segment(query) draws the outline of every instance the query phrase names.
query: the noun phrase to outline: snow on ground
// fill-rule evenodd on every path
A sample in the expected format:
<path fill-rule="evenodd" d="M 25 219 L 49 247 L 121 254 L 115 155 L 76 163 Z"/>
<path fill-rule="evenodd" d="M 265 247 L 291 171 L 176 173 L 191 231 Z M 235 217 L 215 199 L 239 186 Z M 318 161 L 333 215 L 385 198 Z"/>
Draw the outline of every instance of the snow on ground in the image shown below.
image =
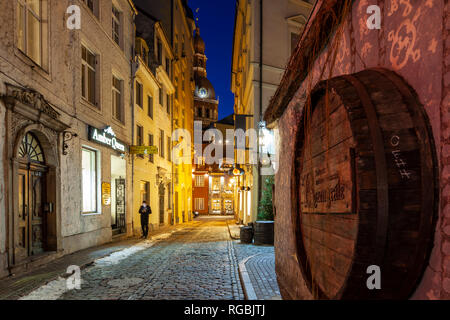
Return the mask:
<path fill-rule="evenodd" d="M 113 253 L 105 257 L 94 260 L 94 266 L 104 267 L 117 264 L 131 255 L 151 247 L 159 240 L 163 240 L 169 238 L 173 233 L 178 231 L 180 229 L 177 229 L 171 232 L 153 236 L 151 240 L 145 240 L 133 246 Z M 48 283 L 42 286 L 23 297 L 19 300 L 56 300 L 64 294 L 68 290 L 67 285 L 67 279 L 59 277 L 59 278 Z"/>
<path fill-rule="evenodd" d="M 56 300 L 67 291 L 66 279 L 60 277 L 56 280 L 54 280 L 43 286 L 35 290 L 26 296 L 19 299 L 22 300 Z"/>

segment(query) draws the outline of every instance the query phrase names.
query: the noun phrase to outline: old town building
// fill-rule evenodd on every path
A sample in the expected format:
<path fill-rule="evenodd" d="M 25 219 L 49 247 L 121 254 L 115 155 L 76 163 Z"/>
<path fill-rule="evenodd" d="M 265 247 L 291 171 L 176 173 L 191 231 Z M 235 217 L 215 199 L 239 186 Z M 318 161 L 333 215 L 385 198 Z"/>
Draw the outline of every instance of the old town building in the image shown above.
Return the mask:
<path fill-rule="evenodd" d="M 378 2 L 380 15 L 371 20 L 366 1 L 319 0 L 289 63 L 285 75 L 265 114 L 265 119 L 271 128 L 279 128 L 278 144 L 280 166 L 275 181 L 275 229 L 284 231 L 275 233 L 276 263 L 277 277 L 283 297 L 287 299 L 450 299 L 450 228 L 448 174 L 450 73 L 450 50 L 448 38 L 450 23 L 450 7 L 447 1 L 395 1 Z M 373 268 L 378 270 L 382 285 L 380 290 L 370 290 L 368 278 Z"/>
<path fill-rule="evenodd" d="M 207 77 L 207 70 L 206 68 L 207 58 L 205 54 L 205 44 L 200 35 L 200 30 L 197 26 L 195 33 L 194 40 L 195 55 L 194 64 L 195 91 L 194 96 L 194 117 L 195 121 L 201 121 L 204 128 L 208 127 L 213 122 L 218 121 L 218 106 L 219 102 L 216 98 L 215 89 Z"/>
<path fill-rule="evenodd" d="M 181 143 L 186 143 L 188 150 L 181 154 L 177 150 L 175 154 L 169 153 L 173 160 L 171 174 L 173 183 L 171 185 L 171 198 L 173 205 L 172 223 L 181 223 L 192 219 L 191 205 L 192 199 L 192 154 L 190 147 L 193 143 L 193 96 L 194 86 L 192 70 L 194 52 L 193 45 L 193 29 L 195 24 L 192 12 L 185 0 L 174 0 L 159 2 L 136 0 L 134 2 L 138 8 L 160 22 L 161 29 L 164 33 L 173 55 L 169 78 L 173 88 L 170 94 L 171 134 L 179 129 L 186 130 L 191 137 L 191 142 L 183 141 L 184 135 L 171 135 L 171 150 Z"/>
<path fill-rule="evenodd" d="M 254 129 L 260 137 L 264 126 L 262 116 L 267 107 L 270 99 L 276 90 L 292 50 L 309 16 L 315 2 L 314 0 L 281 0 L 277 1 L 263 0 L 253 0 L 247 1 L 237 0 L 232 60 L 232 78 L 231 89 L 235 96 L 235 104 L 234 108 L 237 128 L 245 130 Z M 261 189 L 261 168 L 260 155 L 267 152 L 263 146 L 257 143 L 250 149 L 258 155 L 258 164 L 248 160 L 251 158 L 247 151 L 246 162 L 240 165 L 240 169 L 245 171 L 245 175 L 241 176 L 241 186 L 244 191 L 239 194 L 239 219 L 245 223 L 257 220 L 257 211 Z"/>
<path fill-rule="evenodd" d="M 227 140 L 227 130 L 234 132 L 234 125 L 233 114 L 219 121 L 210 124 L 207 130 L 216 130 L 220 132 L 219 136 L 213 136 L 218 141 L 203 141 L 202 146 L 202 155 L 195 155 L 196 159 L 194 163 L 192 176 L 193 182 L 193 211 L 203 215 L 205 214 L 216 215 L 233 215 L 235 212 L 235 197 L 237 193 L 237 177 L 233 175 L 234 159 L 228 159 L 226 152 L 234 152 L 234 145 L 233 140 Z M 207 159 L 216 156 L 216 152 L 220 149 L 224 157 L 212 163 Z M 214 154 L 209 155 L 209 148 L 215 147 Z"/>
<path fill-rule="evenodd" d="M 183 150 L 174 149 L 174 153 L 173 157 L 177 158 L 178 163 L 174 163 L 174 178 L 176 182 L 174 189 L 174 206 L 176 223 L 186 222 L 192 220 L 192 180 L 191 176 L 192 172 L 192 156 L 194 133 L 194 119 L 193 115 L 194 105 L 194 80 L 192 72 L 194 57 L 193 32 L 195 25 L 193 14 L 188 5 L 186 0 L 177 0 L 173 2 L 173 33 L 172 44 L 175 54 L 174 71 L 172 79 L 176 88 L 173 109 L 173 126 L 174 130 L 186 130 L 186 134 L 175 136 L 173 139 L 174 146 L 183 144 Z M 186 141 L 189 137 L 191 141 Z"/>
<path fill-rule="evenodd" d="M 0 30 L 0 157 L 0 173 L 2 177 L 0 184 L 0 276 L 36 265 L 81 249 L 111 241 L 113 233 L 131 235 L 132 214 L 131 161 L 127 155 L 131 139 L 131 65 L 135 37 L 133 21 L 136 13 L 131 2 L 126 0 L 106 1 L 76 1 L 82 17 L 81 29 L 60 28 L 67 17 L 67 2 L 50 0 L 29 1 L 18 0 L 0 2 L 0 22 L 2 26 L 11 26 Z"/>
<path fill-rule="evenodd" d="M 133 209 L 135 234 L 141 234 L 139 208 L 144 200 L 150 206 L 153 212 L 149 220 L 150 230 L 154 230 L 163 225 L 171 223 L 172 217 L 172 181 L 171 142 L 171 95 L 174 90 L 170 77 L 173 55 L 171 48 L 160 23 L 145 12 L 141 10 L 136 18 L 136 50 L 138 67 L 134 86 L 135 90 L 134 133 L 134 146 L 140 147 L 134 152 L 133 180 L 134 184 L 134 202 Z M 155 151 L 148 147 L 156 147 Z"/>

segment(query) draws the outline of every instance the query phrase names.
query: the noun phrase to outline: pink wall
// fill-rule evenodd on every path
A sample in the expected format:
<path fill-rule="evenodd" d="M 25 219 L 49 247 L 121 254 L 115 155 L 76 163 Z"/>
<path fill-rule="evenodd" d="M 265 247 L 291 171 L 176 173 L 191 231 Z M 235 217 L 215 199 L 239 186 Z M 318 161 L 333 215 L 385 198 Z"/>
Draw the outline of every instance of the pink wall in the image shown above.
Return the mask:
<path fill-rule="evenodd" d="M 295 140 L 291 138 L 296 135 L 298 124 L 308 88 L 313 88 L 320 80 L 345 74 L 350 74 L 374 67 L 380 67 L 392 70 L 401 75 L 416 92 L 428 115 L 431 123 L 440 165 L 440 209 L 431 259 L 421 282 L 412 298 L 417 299 L 450 299 L 450 109 L 450 39 L 448 35 L 450 27 L 450 4 L 445 5 L 443 0 L 389 0 L 383 1 L 362 0 L 354 2 L 351 16 L 347 19 L 343 36 L 340 42 L 335 65 L 331 73 L 329 66 L 324 67 L 329 51 L 325 50 L 315 62 L 313 70 L 297 92 L 280 119 L 279 124 L 281 139 L 280 168 L 276 178 L 276 204 L 277 210 L 276 231 L 283 226 L 283 232 L 276 232 L 275 238 L 276 248 L 276 266 L 282 291 L 284 286 L 288 286 L 284 279 L 300 284 L 289 296 L 294 299 L 312 299 L 311 295 L 303 282 L 296 255 L 296 248 L 291 216 L 290 179 Z M 365 24 L 369 16 L 366 12 L 367 7 L 373 4 L 379 5 L 382 13 L 382 21 L 381 30 L 369 30 Z"/>

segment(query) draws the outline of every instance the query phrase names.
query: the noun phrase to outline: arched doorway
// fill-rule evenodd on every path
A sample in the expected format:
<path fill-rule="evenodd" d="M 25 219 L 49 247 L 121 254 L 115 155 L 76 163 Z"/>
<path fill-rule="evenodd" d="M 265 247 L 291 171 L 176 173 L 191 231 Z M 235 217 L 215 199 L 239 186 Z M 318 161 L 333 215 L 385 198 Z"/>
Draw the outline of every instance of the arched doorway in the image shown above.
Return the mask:
<path fill-rule="evenodd" d="M 17 156 L 18 163 L 17 174 L 17 223 L 18 231 L 16 245 L 16 260 L 22 260 L 30 256 L 34 256 L 49 250 L 47 239 L 48 232 L 47 219 L 47 213 L 53 212 L 53 205 L 47 201 L 47 181 L 49 169 L 46 162 L 46 156 L 40 141 L 36 135 L 31 132 L 27 132 L 18 147 Z"/>

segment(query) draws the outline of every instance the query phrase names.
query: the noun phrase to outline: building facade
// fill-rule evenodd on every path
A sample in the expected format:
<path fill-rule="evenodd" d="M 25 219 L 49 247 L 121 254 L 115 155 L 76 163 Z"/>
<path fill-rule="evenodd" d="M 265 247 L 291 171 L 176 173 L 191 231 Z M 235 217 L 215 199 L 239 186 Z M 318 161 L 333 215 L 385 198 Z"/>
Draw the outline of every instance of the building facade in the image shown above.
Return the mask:
<path fill-rule="evenodd" d="M 1 145 L 2 161 L 0 167 L 2 196 L 0 202 L 0 275 L 30 268 L 65 254 L 110 241 L 115 233 L 130 235 L 132 220 L 131 161 L 127 155 L 131 139 L 131 94 L 129 86 L 132 77 L 131 66 L 134 44 L 134 22 L 135 11 L 131 2 L 126 0 L 110 1 L 76 1 L 83 18 L 80 31 L 61 27 L 61 19 L 68 17 L 66 3 L 51 0 L 27 1 L 18 0 L 0 3 L 0 24 L 12 26 L 9 30 L 2 29 L 0 46 L 1 66 L 0 81 Z"/>
<path fill-rule="evenodd" d="M 212 123 L 218 121 L 218 106 L 219 102 L 216 98 L 215 89 L 207 77 L 207 68 L 206 70 L 207 57 L 205 54 L 205 44 L 200 35 L 200 30 L 197 26 L 194 38 L 195 57 L 193 70 L 194 70 L 195 87 L 194 100 L 194 121 L 201 121 L 203 128 L 207 128 Z"/>
<path fill-rule="evenodd" d="M 257 0 L 245 1 L 237 0 L 232 61 L 232 78 L 231 89 L 235 96 L 235 104 L 234 108 L 237 128 L 245 130 L 254 129 L 259 136 L 264 126 L 262 117 L 270 100 L 277 88 L 285 70 L 285 66 L 310 14 L 315 1 L 289 0 L 276 1 L 264 0 Z M 238 201 L 239 207 L 238 218 L 245 223 L 256 220 L 261 186 L 260 164 L 249 161 L 250 155 L 246 152 L 245 163 L 240 165 L 245 174 L 239 178 L 241 190 Z M 260 153 L 264 152 L 263 147 L 257 142 L 251 147 L 258 150 L 251 150 L 260 157 Z"/>
<path fill-rule="evenodd" d="M 173 92 L 173 86 L 168 81 L 173 57 L 165 35 L 159 22 L 155 21 L 144 13 L 140 11 L 140 16 L 136 20 L 136 51 L 139 66 L 136 75 L 135 86 L 135 102 L 134 125 L 135 135 L 134 146 L 145 147 L 145 151 L 140 150 L 134 157 L 134 173 L 133 177 L 134 185 L 134 223 L 135 234 L 140 234 L 140 223 L 139 208 L 144 200 L 151 206 L 152 214 L 149 219 L 150 230 L 155 230 L 164 225 L 170 224 L 172 213 L 171 193 L 172 185 L 172 165 L 170 155 L 171 127 L 170 96 L 163 92 Z M 157 71 L 167 73 L 160 75 L 159 79 L 166 79 L 165 85 L 156 77 Z M 157 153 L 149 152 L 148 147 L 156 147 Z M 159 65 L 163 60 L 167 65 Z"/>
<path fill-rule="evenodd" d="M 172 161 L 172 169 L 171 200 L 173 204 L 171 223 L 181 223 L 192 219 L 191 205 L 192 201 L 192 153 L 191 147 L 193 143 L 193 96 L 194 86 L 192 70 L 194 52 L 193 45 L 193 29 L 195 24 L 192 11 L 185 0 L 175 0 L 156 2 L 136 0 L 135 3 L 138 10 L 144 12 L 158 22 L 162 31 L 165 35 L 173 56 L 169 79 L 173 87 L 170 98 L 171 126 L 171 150 L 182 143 L 187 146 L 181 154 L 178 149 L 170 153 Z M 191 136 L 189 144 L 184 139 L 184 135 L 178 132 L 177 129 L 186 130 Z"/>
<path fill-rule="evenodd" d="M 381 28 L 368 28 L 369 17 L 366 2 L 319 0 L 288 66 L 280 85 L 265 114 L 265 119 L 270 127 L 279 129 L 278 147 L 280 156 L 280 165 L 275 181 L 275 230 L 284 230 L 275 234 L 276 270 L 281 293 L 285 299 L 408 299 L 445 300 L 450 298 L 450 227 L 448 196 L 448 124 L 450 50 L 448 37 L 450 8 L 446 1 L 438 1 L 423 3 L 407 1 L 397 4 L 386 2 L 380 6 Z M 379 267 L 382 285 L 380 290 L 369 290 L 367 283 L 371 266 Z M 326 48 L 315 51 L 310 48 Z"/>
<path fill-rule="evenodd" d="M 194 81 L 192 71 L 194 57 L 193 32 L 195 24 L 193 14 L 186 1 L 178 0 L 173 0 L 173 33 L 172 44 L 174 51 L 175 58 L 174 65 L 174 72 L 172 78 L 176 89 L 175 90 L 173 110 L 173 127 L 174 131 L 180 130 L 186 130 L 185 134 L 178 134 L 173 137 L 173 144 L 182 148 L 175 147 L 173 157 L 177 159 L 174 164 L 174 201 L 175 223 L 180 223 L 192 220 L 192 160 L 192 154 L 194 134 L 194 119 L 193 115 L 194 105 Z"/>

